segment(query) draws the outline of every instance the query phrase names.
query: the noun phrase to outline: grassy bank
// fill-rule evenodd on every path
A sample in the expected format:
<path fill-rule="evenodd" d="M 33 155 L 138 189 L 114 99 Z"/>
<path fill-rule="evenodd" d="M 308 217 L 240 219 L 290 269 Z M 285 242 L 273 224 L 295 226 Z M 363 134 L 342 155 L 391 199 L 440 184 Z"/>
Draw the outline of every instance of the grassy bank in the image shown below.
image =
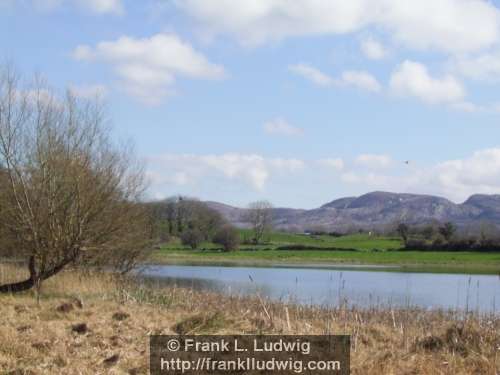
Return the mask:
<path fill-rule="evenodd" d="M 2 317 L 0 328 L 0 374 L 97 374 L 148 374 L 148 334 L 253 334 L 258 333 L 281 334 L 352 334 L 352 374 L 494 374 L 499 373 L 500 317 L 461 316 L 440 311 L 404 310 L 352 310 L 343 308 L 329 309 L 278 304 L 256 298 L 229 297 L 177 288 L 153 289 L 107 275 L 67 272 L 48 281 L 44 287 L 39 307 L 31 294 L 0 296 L 0 313 Z M 17 269 L 3 266 L 0 270 L 0 282 L 19 277 Z"/>
<path fill-rule="evenodd" d="M 340 237 L 322 236 L 311 236 L 281 233 L 272 233 L 265 244 L 257 246 L 253 245 L 242 245 L 239 251 L 227 253 L 220 251 L 216 245 L 209 243 L 202 244 L 199 250 L 192 250 L 182 245 L 177 241 L 173 241 L 156 250 L 150 259 L 151 263 L 167 263 L 186 262 L 208 264 L 239 264 L 260 265 L 277 264 L 328 265 L 341 263 L 346 264 L 364 264 L 398 266 L 414 271 L 485 273 L 495 274 L 500 273 L 500 252 L 465 252 L 423 251 L 407 251 L 399 250 L 402 246 L 401 240 L 394 238 L 371 236 L 364 234 Z M 248 232 L 242 231 L 242 237 L 249 236 Z M 302 248 L 300 251 L 290 249 Z"/>

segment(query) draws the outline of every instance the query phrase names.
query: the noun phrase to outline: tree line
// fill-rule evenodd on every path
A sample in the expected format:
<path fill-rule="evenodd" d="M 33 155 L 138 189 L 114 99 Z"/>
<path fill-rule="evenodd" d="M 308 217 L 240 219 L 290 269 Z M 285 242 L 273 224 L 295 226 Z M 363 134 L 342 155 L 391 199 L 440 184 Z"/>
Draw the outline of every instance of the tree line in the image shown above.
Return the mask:
<path fill-rule="evenodd" d="M 193 198 L 178 196 L 161 201 L 146 203 L 151 215 L 154 227 L 154 238 L 157 243 L 169 242 L 173 238 L 179 238 L 184 246 L 188 246 L 192 249 L 198 249 L 203 242 L 210 242 L 221 246 L 224 251 L 232 251 L 237 250 L 243 241 L 253 244 L 261 244 L 272 227 L 272 205 L 266 201 L 252 202 L 245 211 L 241 221 L 246 223 L 251 230 L 251 236 L 250 240 L 240 238 L 240 232 L 225 219 L 220 212 L 210 207 L 205 203 Z"/>
<path fill-rule="evenodd" d="M 151 213 L 154 225 L 154 235 L 156 242 L 162 243 L 168 242 L 174 237 L 180 238 L 183 244 L 193 249 L 197 249 L 203 242 L 212 242 L 221 245 L 225 251 L 229 251 L 236 250 L 240 243 L 239 232 L 225 220 L 219 212 L 211 208 L 206 204 L 195 199 L 179 196 L 160 201 L 147 203 L 147 206 Z"/>
<path fill-rule="evenodd" d="M 454 222 L 446 222 L 442 223 L 431 223 L 423 225 L 412 225 L 404 223 L 400 223 L 396 226 L 395 231 L 400 237 L 404 245 L 404 249 L 409 250 L 455 251 L 500 251 L 500 232 L 496 226 L 492 223 L 480 223 L 476 226 L 462 227 L 458 227 Z"/>

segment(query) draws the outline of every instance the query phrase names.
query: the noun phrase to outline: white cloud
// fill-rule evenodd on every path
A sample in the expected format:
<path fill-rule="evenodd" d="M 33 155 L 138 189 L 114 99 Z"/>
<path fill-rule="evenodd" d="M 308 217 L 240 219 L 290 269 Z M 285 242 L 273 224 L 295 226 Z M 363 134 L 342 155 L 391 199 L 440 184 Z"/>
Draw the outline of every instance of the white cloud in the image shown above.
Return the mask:
<path fill-rule="evenodd" d="M 274 168 L 279 172 L 297 172 L 301 170 L 305 167 L 305 162 L 299 159 L 291 158 L 269 158 L 268 161 L 269 165 Z"/>
<path fill-rule="evenodd" d="M 50 10 L 54 9 L 58 7 L 62 4 L 63 0 L 32 0 L 32 5 L 36 8 L 42 10 Z M 15 1 L 11 1 L 12 4 Z"/>
<path fill-rule="evenodd" d="M 378 190 L 387 190 L 394 191 L 394 189 L 397 189 L 397 179 L 391 176 L 387 176 L 378 174 L 371 172 L 367 173 L 349 172 L 341 174 L 340 178 L 341 182 L 349 184 L 355 184 L 364 187 L 362 191 L 366 192 Z"/>
<path fill-rule="evenodd" d="M 446 75 L 437 78 L 430 76 L 426 66 L 420 63 L 406 60 L 393 72 L 390 81 L 390 88 L 397 94 L 403 96 L 412 96 L 429 103 L 454 103 L 462 101 L 465 96 L 465 90 L 461 83 L 451 75 Z"/>
<path fill-rule="evenodd" d="M 303 63 L 299 63 L 301 64 L 290 65 L 289 70 L 294 73 L 300 75 L 311 82 L 320 86 L 329 86 L 334 84 L 334 79 L 326 74 L 322 72 L 318 69 L 309 65 Z"/>
<path fill-rule="evenodd" d="M 78 46 L 73 53 L 74 59 L 92 62 L 104 62 L 110 64 L 121 79 L 123 86 L 127 92 L 149 104 L 159 104 L 164 97 L 175 93 L 174 82 L 178 76 L 200 79 L 219 79 L 224 77 L 224 68 L 208 61 L 206 57 L 174 34 L 156 34 L 149 38 L 140 39 L 124 36 L 114 41 L 104 41 L 99 43 L 94 47 L 83 45 Z"/>
<path fill-rule="evenodd" d="M 72 54 L 73 58 L 77 60 L 89 60 L 93 59 L 94 54 L 93 50 L 90 46 L 86 45 L 78 45 L 74 50 Z"/>
<path fill-rule="evenodd" d="M 258 193 L 274 191 L 282 192 L 283 184 L 299 193 L 305 190 L 315 192 L 315 184 L 325 184 L 325 181 L 343 191 L 364 193 L 376 190 L 441 195 L 459 203 L 475 193 L 496 194 L 500 191 L 500 148 L 492 148 L 477 151 L 461 159 L 449 160 L 423 166 L 414 161 L 409 164 L 397 163 L 388 155 L 362 154 L 349 163 L 339 158 L 320 159 L 310 162 L 292 158 L 267 158 L 261 155 L 232 153 L 205 155 L 183 154 L 168 154 L 149 158 L 148 176 L 151 180 L 152 192 L 156 196 L 166 196 L 176 193 L 190 192 L 195 195 L 202 195 L 207 199 L 212 199 L 209 194 L 218 194 L 222 188 L 226 191 L 236 191 L 242 196 L 252 192 Z M 211 188 L 206 188 L 209 183 Z M 206 193 L 211 189 L 212 193 Z"/>
<path fill-rule="evenodd" d="M 173 174 L 172 178 L 172 182 L 176 184 L 177 185 L 185 185 L 189 183 L 189 179 L 188 175 L 184 172 L 177 172 Z"/>
<path fill-rule="evenodd" d="M 383 45 L 376 40 L 372 38 L 369 38 L 362 41 L 360 47 L 363 54 L 368 58 L 374 60 L 378 60 L 383 59 L 386 55 L 387 53 Z"/>
<path fill-rule="evenodd" d="M 233 34 L 242 44 L 253 45 L 276 41 L 289 37 L 309 35 L 342 34 L 355 32 L 368 27 L 384 30 L 398 42 L 409 48 L 420 49 L 433 49 L 449 52 L 466 52 L 475 51 L 492 46 L 498 42 L 500 25 L 499 11 L 491 2 L 482 0 L 426 0 L 412 1 L 390 0 L 296 0 L 292 1 L 276 0 L 257 1 L 253 0 L 210 0 L 175 0 L 178 6 L 204 26 L 204 32 L 215 35 L 223 33 Z"/>
<path fill-rule="evenodd" d="M 248 154 L 228 153 L 219 155 L 202 155 L 186 154 L 180 155 L 172 154 L 152 157 L 149 161 L 152 166 L 148 174 L 153 185 L 160 186 L 167 183 L 173 183 L 179 185 L 203 183 L 204 178 L 222 178 L 226 180 L 242 183 L 255 190 L 262 191 L 270 179 L 276 174 L 284 174 L 295 173 L 304 168 L 304 162 L 298 159 L 288 158 L 268 158 L 255 154 Z"/>
<path fill-rule="evenodd" d="M 104 14 L 105 13 L 110 13 L 121 14 L 125 11 L 121 0 L 77 0 L 80 6 L 88 9 L 96 13 Z"/>
<path fill-rule="evenodd" d="M 381 86 L 377 79 L 370 74 L 366 72 L 362 71 L 344 71 L 341 76 L 341 82 L 344 84 L 356 87 L 363 90 L 374 92 L 378 92 L 381 90 Z"/>
<path fill-rule="evenodd" d="M 460 80 L 450 73 L 446 73 L 439 76 L 432 76 L 425 65 L 416 61 L 404 60 L 392 73 L 389 82 L 389 87 L 393 94 L 403 97 L 414 97 L 424 102 L 431 104 L 445 103 L 450 109 L 471 113 L 485 112 L 494 113 L 498 113 L 500 108 L 495 104 L 476 104 L 466 99 L 467 93 L 465 88 Z M 365 76 L 361 71 L 359 75 L 353 75 L 352 84 L 355 85 L 355 77 L 358 81 L 358 87 L 364 87 L 365 90 L 378 91 L 382 89 L 378 81 L 368 74 Z M 344 81 L 348 80 L 347 79 L 344 72 Z"/>
<path fill-rule="evenodd" d="M 76 6 L 77 8 L 97 14 L 124 14 L 124 8 L 122 0 L 27 0 L 25 1 L 19 1 L 18 4 L 25 5 L 30 5 L 42 11 L 51 11 L 65 5 L 72 6 Z M 14 4 L 14 1 L 6 0 L 7 5 Z M 1 0 L 0 1 L 1 6 Z"/>
<path fill-rule="evenodd" d="M 378 15 L 378 23 L 392 33 L 395 40 L 410 48 L 422 50 L 433 49 L 452 53 L 477 51 L 491 46 L 498 43 L 500 27 L 500 12 L 490 1 L 476 0 L 423 0 L 415 1 L 381 0 L 383 12 Z"/>
<path fill-rule="evenodd" d="M 61 100 L 50 90 L 46 88 L 41 87 L 39 88 L 17 91 L 17 95 L 16 95 L 19 100 L 25 100 L 31 104 L 35 104 L 39 103 L 43 105 L 56 107 L 60 108 L 61 104 Z"/>
<path fill-rule="evenodd" d="M 355 159 L 356 164 L 366 167 L 371 168 L 385 168 L 389 167 L 392 163 L 391 157 L 387 155 L 373 154 L 361 154 Z"/>
<path fill-rule="evenodd" d="M 489 82 L 500 82 L 500 52 L 496 52 L 494 53 L 487 53 L 472 57 L 470 56 L 463 56 L 454 59 L 449 63 L 450 69 L 468 78 Z"/>
<path fill-rule="evenodd" d="M 208 2 L 204 0 L 177 0 L 176 3 L 179 7 L 204 24 L 207 31 L 213 34 L 224 33 L 232 33 L 244 44 L 254 45 L 282 39 L 291 36 L 332 33 L 343 33 L 355 31 L 364 23 L 364 10 L 361 3 L 366 1 L 353 0 L 349 1 L 333 0 L 297 0 L 293 1 L 273 0 L 262 1 L 248 0 L 217 0 Z"/>
<path fill-rule="evenodd" d="M 492 148 L 477 151 L 465 158 L 440 162 L 433 165 L 391 170 L 394 173 L 376 173 L 372 171 L 365 173 L 358 171 L 348 171 L 340 176 L 342 182 L 362 187 L 362 191 L 385 190 L 403 192 L 432 194 L 446 197 L 457 202 L 467 199 L 470 195 L 479 193 L 486 194 L 497 194 L 500 190 L 500 148 Z"/>
<path fill-rule="evenodd" d="M 462 101 L 455 103 L 451 104 L 451 108 L 464 112 L 473 113 L 490 111 L 491 112 L 495 112 L 494 107 L 489 106 L 477 105 L 477 104 L 466 101 Z"/>
<path fill-rule="evenodd" d="M 335 170 L 338 171 L 342 171 L 344 168 L 345 164 L 342 158 L 326 158 L 324 159 L 317 160 L 319 164 Z"/>
<path fill-rule="evenodd" d="M 500 148 L 492 148 L 477 151 L 467 158 L 447 161 L 437 164 L 433 169 L 431 173 L 431 177 L 441 188 L 446 195 L 455 196 L 464 199 L 470 194 L 477 193 L 497 194 L 500 190 Z"/>
<path fill-rule="evenodd" d="M 289 137 L 300 136 L 304 133 L 303 129 L 294 126 L 288 123 L 285 119 L 281 118 L 276 118 L 264 124 L 264 130 L 267 134 L 289 136 Z"/>
<path fill-rule="evenodd" d="M 290 71 L 301 76 L 314 84 L 325 87 L 332 86 L 351 86 L 360 89 L 373 92 L 377 92 L 381 90 L 381 86 L 377 79 L 367 72 L 363 71 L 355 71 L 349 70 L 342 72 L 339 78 L 335 78 L 328 75 L 315 67 L 303 63 L 289 66 Z"/>
<path fill-rule="evenodd" d="M 97 84 L 92 85 L 71 85 L 69 88 L 70 92 L 77 97 L 88 99 L 103 98 L 107 95 L 108 91 L 106 85 Z"/>

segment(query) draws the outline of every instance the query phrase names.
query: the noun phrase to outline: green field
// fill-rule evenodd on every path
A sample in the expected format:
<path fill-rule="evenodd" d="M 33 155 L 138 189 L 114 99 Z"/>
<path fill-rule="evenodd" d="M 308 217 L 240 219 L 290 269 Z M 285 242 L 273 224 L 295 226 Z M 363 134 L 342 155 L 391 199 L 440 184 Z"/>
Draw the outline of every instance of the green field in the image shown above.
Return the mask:
<path fill-rule="evenodd" d="M 416 271 L 485 273 L 500 274 L 500 252 L 462 252 L 410 251 L 400 250 L 402 246 L 400 239 L 363 234 L 338 237 L 326 236 L 312 236 L 276 232 L 269 235 L 264 244 L 258 246 L 243 244 L 238 251 L 227 253 L 221 251 L 218 246 L 210 243 L 203 243 L 198 250 L 192 250 L 175 241 L 164 245 L 155 251 L 150 260 L 153 263 L 177 263 L 181 262 L 223 264 L 250 264 L 255 265 L 284 264 L 318 266 L 325 266 L 339 264 L 363 264 L 397 266 Z M 241 239 L 250 238 L 250 232 L 241 230 Z M 304 250 L 294 250 L 286 249 L 286 247 L 305 246 Z"/>

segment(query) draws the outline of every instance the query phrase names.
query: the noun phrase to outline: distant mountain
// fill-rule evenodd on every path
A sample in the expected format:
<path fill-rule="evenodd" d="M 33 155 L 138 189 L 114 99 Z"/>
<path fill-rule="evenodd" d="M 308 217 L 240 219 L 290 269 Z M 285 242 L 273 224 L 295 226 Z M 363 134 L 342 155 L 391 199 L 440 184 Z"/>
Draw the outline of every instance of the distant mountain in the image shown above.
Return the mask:
<path fill-rule="evenodd" d="M 207 201 L 203 202 L 211 208 L 217 211 L 228 221 L 234 225 L 241 227 L 245 227 L 246 225 L 244 221 L 244 214 L 246 210 L 241 208 L 237 208 L 229 205 L 217 202 Z"/>
<path fill-rule="evenodd" d="M 483 219 L 496 222 L 500 222 L 500 195 L 484 195 L 478 194 L 476 195 L 472 195 L 468 200 L 464 202 L 463 206 L 475 208 L 477 213 L 478 217 Z"/>
<path fill-rule="evenodd" d="M 417 225 L 435 222 L 442 222 L 451 221 L 460 226 L 473 225 L 486 222 L 493 223 L 500 226 L 500 195 L 474 195 L 461 204 L 456 204 L 444 198 L 428 195 L 389 193 L 376 191 L 357 197 L 348 197 L 335 200 L 315 209 L 308 210 L 285 208 L 273 208 L 273 220 L 276 228 L 300 231 L 317 228 L 321 228 L 326 230 L 345 231 L 362 228 L 367 229 L 385 229 L 400 222 Z M 215 202 L 205 202 L 211 207 L 217 210 L 233 224 L 241 227 L 245 226 L 244 217 L 246 209 L 238 208 Z"/>

